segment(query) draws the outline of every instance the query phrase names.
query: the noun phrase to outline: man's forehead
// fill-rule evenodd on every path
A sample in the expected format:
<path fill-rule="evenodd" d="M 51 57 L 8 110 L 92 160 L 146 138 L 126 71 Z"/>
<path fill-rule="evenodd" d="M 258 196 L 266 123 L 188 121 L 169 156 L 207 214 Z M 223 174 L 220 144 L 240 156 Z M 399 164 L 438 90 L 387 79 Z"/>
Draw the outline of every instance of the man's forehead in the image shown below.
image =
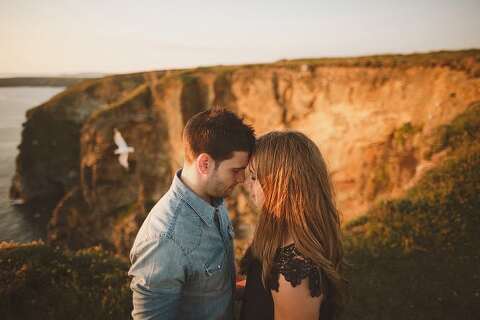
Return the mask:
<path fill-rule="evenodd" d="M 234 151 L 233 154 L 232 158 L 223 161 L 224 164 L 230 166 L 228 167 L 242 168 L 246 168 L 248 164 L 249 158 L 249 153 L 244 151 Z"/>

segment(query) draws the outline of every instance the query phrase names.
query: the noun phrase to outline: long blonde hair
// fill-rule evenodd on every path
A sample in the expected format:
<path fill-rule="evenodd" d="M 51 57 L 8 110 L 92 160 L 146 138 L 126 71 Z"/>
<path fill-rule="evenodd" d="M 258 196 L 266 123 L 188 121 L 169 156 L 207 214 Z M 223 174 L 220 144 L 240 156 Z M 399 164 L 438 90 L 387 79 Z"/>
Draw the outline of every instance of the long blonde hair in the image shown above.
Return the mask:
<path fill-rule="evenodd" d="M 328 283 L 328 291 L 325 298 L 331 302 L 337 312 L 343 307 L 346 294 L 346 282 L 342 275 L 342 271 L 344 262 L 339 213 L 334 200 L 334 193 L 324 159 L 318 147 L 310 139 L 300 132 L 289 131 L 285 132 L 271 132 L 259 138 L 256 147 L 252 160 L 252 164 L 264 193 L 265 199 L 262 210 L 252 244 L 252 254 L 262 262 L 262 280 L 265 288 L 276 252 L 284 243 L 289 235 L 292 238 L 299 253 L 313 261 L 322 271 Z"/>

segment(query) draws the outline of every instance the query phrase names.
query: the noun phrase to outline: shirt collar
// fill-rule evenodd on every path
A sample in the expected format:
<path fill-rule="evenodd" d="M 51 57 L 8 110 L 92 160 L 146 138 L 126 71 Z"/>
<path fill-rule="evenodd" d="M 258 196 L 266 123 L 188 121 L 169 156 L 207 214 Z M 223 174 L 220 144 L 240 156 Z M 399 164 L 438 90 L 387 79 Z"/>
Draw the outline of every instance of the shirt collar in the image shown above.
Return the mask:
<path fill-rule="evenodd" d="M 211 226 L 214 218 L 215 210 L 224 204 L 223 198 L 215 198 L 215 206 L 212 206 L 211 204 L 200 197 L 184 184 L 180 178 L 181 176 L 182 168 L 176 172 L 173 180 L 171 188 L 172 191 L 180 195 L 181 197 L 195 212 L 207 225 Z"/>

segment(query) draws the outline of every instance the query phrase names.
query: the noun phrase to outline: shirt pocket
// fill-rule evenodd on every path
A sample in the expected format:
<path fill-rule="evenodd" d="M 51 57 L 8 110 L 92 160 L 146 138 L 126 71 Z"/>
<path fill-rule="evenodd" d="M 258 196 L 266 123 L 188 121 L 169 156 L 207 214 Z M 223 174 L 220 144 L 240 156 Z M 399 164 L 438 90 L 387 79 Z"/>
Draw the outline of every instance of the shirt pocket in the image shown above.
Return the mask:
<path fill-rule="evenodd" d="M 206 292 L 223 290 L 227 284 L 228 275 L 226 255 L 225 251 L 222 247 L 220 250 L 216 250 L 215 254 L 211 256 L 211 257 L 204 266 L 203 284 L 203 288 Z"/>

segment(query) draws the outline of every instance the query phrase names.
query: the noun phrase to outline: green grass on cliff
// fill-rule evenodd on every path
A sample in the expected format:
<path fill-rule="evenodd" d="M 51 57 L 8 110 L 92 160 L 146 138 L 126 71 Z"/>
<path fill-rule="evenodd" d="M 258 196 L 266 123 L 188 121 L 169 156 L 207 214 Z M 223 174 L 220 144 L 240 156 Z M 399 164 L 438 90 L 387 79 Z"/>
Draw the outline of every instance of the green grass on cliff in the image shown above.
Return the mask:
<path fill-rule="evenodd" d="M 480 102 L 478 102 L 473 104 L 463 113 L 458 116 L 450 123 L 437 128 L 429 155 L 447 149 L 457 149 L 463 145 L 469 145 L 480 139 Z"/>
<path fill-rule="evenodd" d="M 219 74 L 228 73 L 232 73 L 239 70 L 252 69 L 258 69 L 270 67 L 283 67 L 291 69 L 297 69 L 305 65 L 312 67 L 371 68 L 405 68 L 418 67 L 422 68 L 433 67 L 441 67 L 463 71 L 473 77 L 480 77 L 480 49 L 472 49 L 468 50 L 446 51 L 406 54 L 394 54 L 376 55 L 356 57 L 309 58 L 293 59 L 291 60 L 283 59 L 273 63 L 243 64 L 245 65 L 218 65 L 202 67 L 198 67 L 194 69 L 182 69 L 170 70 L 171 74 L 177 74 L 181 76 L 191 76 L 197 73 L 208 72 L 214 72 Z"/>
<path fill-rule="evenodd" d="M 431 171 L 401 199 L 386 201 L 373 208 L 364 216 L 346 225 L 345 229 L 347 257 L 351 266 L 348 273 L 351 287 L 351 300 L 343 319 L 478 319 L 480 310 L 480 132 L 466 130 L 479 125 L 480 105 L 474 105 L 445 128 L 437 131 L 437 141 L 442 141 L 441 149 L 449 149 L 449 158 L 438 168 Z"/>
<path fill-rule="evenodd" d="M 314 66 L 337 67 L 357 67 L 380 68 L 399 68 L 422 67 L 444 67 L 452 69 L 465 71 L 474 77 L 480 77 L 480 49 L 470 49 L 472 50 L 450 51 L 442 51 L 426 53 L 400 54 L 377 55 L 358 57 L 319 58 L 310 58 L 290 60 L 281 60 L 275 64 L 291 67 L 295 67 L 306 64 Z"/>
<path fill-rule="evenodd" d="M 126 272 L 128 268 L 127 263 L 111 256 L 100 249 L 94 248 L 73 252 L 67 252 L 47 246 L 42 243 L 18 244 L 0 243 L 0 318 L 5 320 L 26 319 L 129 319 L 132 308 L 130 289 Z"/>
<path fill-rule="evenodd" d="M 376 55 L 356 57 L 306 58 L 288 60 L 284 59 L 270 64 L 225 65 L 202 67 L 192 69 L 176 70 L 182 73 L 203 72 L 216 72 L 218 73 L 231 72 L 242 69 L 251 69 L 267 67 L 283 67 L 295 69 L 305 65 L 313 67 L 337 67 L 386 68 L 437 67 L 443 67 L 451 69 L 464 71 L 473 77 L 480 77 L 480 49 L 472 49 L 468 50 L 427 52 L 425 53 L 401 54 L 394 54 Z"/>

